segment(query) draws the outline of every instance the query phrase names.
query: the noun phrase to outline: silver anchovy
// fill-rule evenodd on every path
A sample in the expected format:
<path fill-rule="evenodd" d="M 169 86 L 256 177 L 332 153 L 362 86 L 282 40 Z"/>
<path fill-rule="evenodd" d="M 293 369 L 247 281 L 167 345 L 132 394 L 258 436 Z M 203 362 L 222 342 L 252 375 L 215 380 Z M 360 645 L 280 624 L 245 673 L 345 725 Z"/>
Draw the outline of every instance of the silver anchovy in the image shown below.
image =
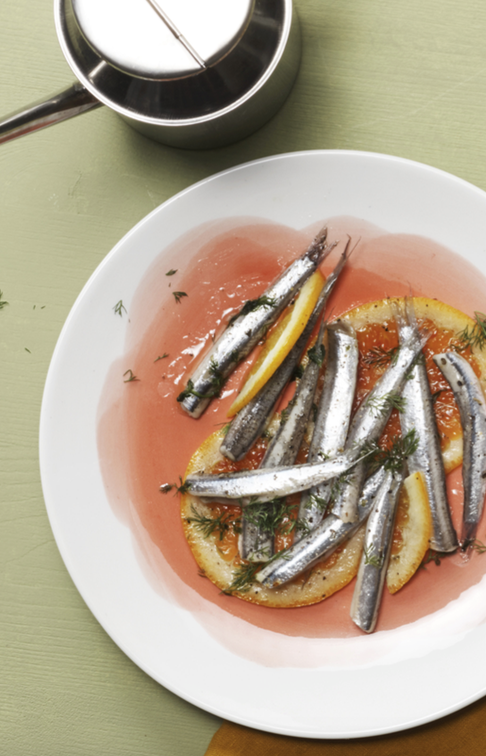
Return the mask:
<path fill-rule="evenodd" d="M 288 407 L 284 410 L 280 425 L 269 445 L 262 463 L 261 467 L 267 467 L 290 466 L 294 463 L 302 443 L 313 405 L 320 371 L 324 360 L 325 350 L 323 343 L 323 338 L 326 328 L 326 323 L 322 322 L 314 347 L 308 351 L 309 359 L 297 388 L 295 394 Z"/>
<path fill-rule="evenodd" d="M 294 396 L 284 413 L 280 424 L 259 467 L 268 469 L 276 467 L 293 465 L 296 459 L 304 437 L 314 400 L 320 371 L 324 357 L 324 347 L 322 343 L 326 325 L 323 321 L 314 347 L 308 352 L 309 359 Z M 275 507 L 272 503 L 243 506 L 241 520 L 240 553 L 243 559 L 250 561 L 267 561 L 274 552 L 274 534 L 268 532 L 260 526 L 254 516 L 254 507 Z"/>
<path fill-rule="evenodd" d="M 446 479 L 440 442 L 427 372 L 423 359 L 418 359 L 403 387 L 402 395 L 405 400 L 405 406 L 400 415 L 402 435 L 406 436 L 412 430 L 416 431 L 418 441 L 417 450 L 408 456 L 408 473 L 421 472 L 425 479 L 433 525 L 433 531 L 430 543 L 433 549 L 445 553 L 455 551 L 458 545 L 457 536 L 453 526 L 447 496 Z M 419 333 L 412 300 L 405 298 L 406 317 L 396 308 L 395 317 L 399 331 L 400 342 L 406 341 L 414 332 Z"/>
<path fill-rule="evenodd" d="M 356 385 L 359 354 L 357 339 L 354 329 L 342 320 L 327 326 L 328 342 L 325 377 L 307 460 L 311 464 L 323 459 L 331 458 L 343 451 L 348 432 Z M 314 529 L 323 518 L 331 491 L 331 483 L 323 483 L 303 493 L 301 498 L 298 516 L 298 521 L 301 528 L 296 535 L 297 540 L 308 529 Z"/>
<path fill-rule="evenodd" d="M 360 500 L 358 521 L 351 523 L 345 523 L 334 515 L 330 514 L 310 533 L 291 547 L 279 553 L 277 557 L 259 571 L 254 578 L 270 588 L 276 587 L 290 581 L 319 561 L 328 558 L 342 542 L 352 537 L 371 510 L 377 493 L 385 476 L 384 468 L 380 468 L 374 475 L 369 478 L 364 488 Z"/>
<path fill-rule="evenodd" d="M 224 382 L 242 360 L 247 356 L 260 340 L 270 325 L 273 324 L 301 287 L 331 250 L 332 246 L 326 248 L 327 227 L 320 231 L 304 254 L 292 263 L 264 293 L 258 300 L 247 302 L 237 316 L 232 320 L 194 372 L 187 384 L 185 389 L 178 397 L 181 407 L 192 417 L 197 418 L 204 412 L 213 397 L 218 395 Z"/>
<path fill-rule="evenodd" d="M 359 568 L 351 605 L 351 617 L 357 626 L 367 633 L 372 633 L 376 624 L 386 573 L 391 551 L 393 531 L 400 489 L 404 473 L 388 472 L 376 497 L 374 506 L 369 516 L 367 524 L 363 552 Z"/>
<path fill-rule="evenodd" d="M 385 427 L 394 406 L 399 409 L 404 407 L 405 403 L 401 395 L 403 387 L 414 361 L 428 338 L 427 334 L 418 334 L 413 336 L 402 344 L 395 359 L 386 370 L 360 405 L 352 420 L 345 449 L 350 450 L 357 446 L 361 448 L 365 443 L 378 441 Z M 352 521 L 358 517 L 358 501 L 366 474 L 366 462 L 361 462 L 354 468 L 340 487 L 333 505 L 333 513 L 345 521 Z"/>
<path fill-rule="evenodd" d="M 451 386 L 456 401 L 459 409 L 463 434 L 463 476 L 464 498 L 463 523 L 461 538 L 461 546 L 465 551 L 476 538 L 478 525 L 482 514 L 486 492 L 486 409 L 484 395 L 479 381 L 470 364 L 460 355 L 455 352 L 448 352 L 434 356 L 434 360 Z"/>
<path fill-rule="evenodd" d="M 281 467 L 270 469 L 259 469 L 228 474 L 200 474 L 189 476 L 185 479 L 185 484 L 192 495 L 202 497 L 214 497 L 232 499 L 258 498 L 258 500 L 278 498 L 303 491 L 323 481 L 338 477 L 347 471 L 367 455 L 361 454 L 359 448 L 344 453 L 333 459 L 314 464 L 303 464 L 290 467 Z"/>
<path fill-rule="evenodd" d="M 242 459 L 262 433 L 268 420 L 274 409 L 281 394 L 291 378 L 297 365 L 301 359 L 307 343 L 316 324 L 325 307 L 330 294 L 341 272 L 349 257 L 348 253 L 349 241 L 345 249 L 332 273 L 328 276 L 313 312 L 303 332 L 292 349 L 277 370 L 257 394 L 233 419 L 220 448 L 221 453 L 231 460 L 238 461 Z"/>

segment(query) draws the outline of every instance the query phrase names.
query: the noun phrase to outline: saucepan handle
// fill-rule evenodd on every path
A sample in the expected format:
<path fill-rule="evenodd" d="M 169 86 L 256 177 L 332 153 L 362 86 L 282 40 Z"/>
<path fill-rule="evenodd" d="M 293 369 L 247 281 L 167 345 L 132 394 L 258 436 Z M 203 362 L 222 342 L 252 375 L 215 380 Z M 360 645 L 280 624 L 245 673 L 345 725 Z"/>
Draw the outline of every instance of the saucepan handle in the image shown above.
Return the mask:
<path fill-rule="evenodd" d="M 101 104 L 84 86 L 77 82 L 46 100 L 40 101 L 28 107 L 11 114 L 0 121 L 0 144 L 59 122 L 100 106 Z"/>

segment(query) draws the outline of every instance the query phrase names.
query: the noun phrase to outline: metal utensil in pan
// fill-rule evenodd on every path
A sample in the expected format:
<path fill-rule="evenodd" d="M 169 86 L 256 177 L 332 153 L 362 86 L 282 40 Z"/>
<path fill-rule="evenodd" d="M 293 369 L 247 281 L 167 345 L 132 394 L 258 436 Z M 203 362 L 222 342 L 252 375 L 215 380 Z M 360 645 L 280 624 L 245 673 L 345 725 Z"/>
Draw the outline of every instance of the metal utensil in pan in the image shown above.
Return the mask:
<path fill-rule="evenodd" d="M 55 0 L 55 22 L 61 48 L 78 81 L 72 86 L 48 99 L 13 114 L 0 122 L 0 144 L 104 104 L 116 112 L 138 131 L 161 142 L 178 147 L 205 148 L 220 146 L 240 139 L 259 128 L 280 108 L 290 91 L 300 63 L 300 31 L 292 0 Z"/>

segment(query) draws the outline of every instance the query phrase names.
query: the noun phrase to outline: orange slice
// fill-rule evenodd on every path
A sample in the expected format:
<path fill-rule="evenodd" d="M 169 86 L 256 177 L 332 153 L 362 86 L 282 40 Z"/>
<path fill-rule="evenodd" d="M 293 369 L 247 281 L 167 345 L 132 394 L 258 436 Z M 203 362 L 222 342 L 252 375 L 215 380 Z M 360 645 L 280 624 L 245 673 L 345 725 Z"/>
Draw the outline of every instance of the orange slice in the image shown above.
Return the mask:
<path fill-rule="evenodd" d="M 283 361 L 294 345 L 303 331 L 319 297 L 325 280 L 320 272 L 316 271 L 304 284 L 296 301 L 269 336 L 250 371 L 240 392 L 228 411 L 228 416 L 233 416 L 243 408 L 258 392 L 273 374 Z"/>
<path fill-rule="evenodd" d="M 391 594 L 395 593 L 403 587 L 415 573 L 422 561 L 429 546 L 429 540 L 432 534 L 432 520 L 424 477 L 419 471 L 406 478 L 402 487 L 395 526 L 391 556 L 386 577 L 387 585 Z"/>
<path fill-rule="evenodd" d="M 424 323 L 426 328 L 432 331 L 432 335 L 424 350 L 432 393 L 447 386 L 447 382 L 443 378 L 432 360 L 431 354 L 454 348 L 454 344 L 459 344 L 458 334 L 467 328 L 472 329 L 476 322 L 464 313 L 440 301 L 423 297 L 413 297 L 413 304 L 418 321 Z M 394 318 L 393 302 L 404 302 L 401 298 L 388 298 L 367 303 L 353 309 L 342 315 L 340 319 L 349 322 L 356 330 L 361 349 L 367 350 L 374 344 L 370 340 L 371 336 L 376 337 L 376 346 L 386 350 L 398 343 Z M 441 442 L 442 454 L 446 473 L 450 472 L 462 463 L 463 442 L 461 425 L 458 410 L 452 397 L 452 392 L 437 391 L 436 414 Z M 486 351 L 475 347 L 462 353 L 471 361 L 476 372 L 479 376 L 483 390 L 486 390 Z"/>
<path fill-rule="evenodd" d="M 181 496 L 181 518 L 185 536 L 201 573 L 210 580 L 223 592 L 227 592 L 245 567 L 238 555 L 238 521 L 241 516 L 240 507 L 230 502 L 226 505 L 213 503 L 191 496 L 189 491 Z M 328 597 L 348 584 L 356 576 L 362 552 L 365 526 L 363 525 L 347 543 L 340 547 L 326 560 L 317 564 L 302 575 L 285 585 L 271 589 L 251 579 L 245 589 L 232 591 L 233 595 L 250 603 L 279 608 L 293 608 L 317 603 Z M 186 471 L 186 476 L 197 473 L 210 473 L 226 460 L 218 451 L 225 434 L 219 429 L 206 439 L 192 457 Z M 223 524 L 224 532 L 220 529 L 213 532 L 208 527 L 217 517 Z M 254 466 L 251 459 L 247 467 Z"/>

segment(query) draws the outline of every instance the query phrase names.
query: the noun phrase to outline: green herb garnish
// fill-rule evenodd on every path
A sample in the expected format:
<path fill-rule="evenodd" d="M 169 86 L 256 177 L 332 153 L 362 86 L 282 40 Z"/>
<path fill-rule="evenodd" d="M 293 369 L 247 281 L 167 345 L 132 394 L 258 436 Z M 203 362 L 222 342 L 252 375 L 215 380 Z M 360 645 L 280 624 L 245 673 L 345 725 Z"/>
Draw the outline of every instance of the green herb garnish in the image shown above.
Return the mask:
<path fill-rule="evenodd" d="M 128 375 L 129 377 L 123 382 L 127 382 L 138 381 L 139 379 L 133 373 L 131 369 L 129 369 L 122 375 L 124 376 Z"/>
<path fill-rule="evenodd" d="M 429 548 L 424 557 L 420 565 L 420 568 L 425 568 L 425 566 L 431 562 L 435 562 L 436 566 L 440 566 L 442 559 L 446 557 L 451 556 L 456 553 L 457 549 L 452 552 L 440 552 Z"/>
<path fill-rule="evenodd" d="M 218 397 L 226 380 L 219 368 L 214 358 L 212 358 L 209 366 L 210 380 L 213 388 L 204 393 L 195 390 L 193 381 L 190 378 L 186 387 L 177 397 L 177 401 L 181 402 L 189 396 L 194 396 L 201 399 Z"/>
<path fill-rule="evenodd" d="M 470 544 L 469 542 L 468 547 L 475 551 L 479 554 L 483 554 L 486 553 L 486 545 L 482 542 L 477 539 L 474 539 Z"/>
<path fill-rule="evenodd" d="M 371 544 L 366 548 L 364 549 L 365 565 L 370 565 L 375 567 L 379 569 L 382 567 L 384 555 L 382 554 L 378 554 L 374 553 L 373 545 Z"/>
<path fill-rule="evenodd" d="M 379 467 L 384 466 L 385 470 L 395 472 L 399 472 L 402 468 L 406 460 L 409 456 L 417 451 L 419 442 L 419 436 L 414 428 L 404 436 L 395 436 L 392 440 L 392 445 L 387 449 L 382 449 L 373 443 L 367 445 L 363 445 L 362 450 L 368 451 L 368 465 L 372 472 L 376 471 Z"/>
<path fill-rule="evenodd" d="M 121 318 L 123 314 L 123 311 L 127 312 L 122 300 L 118 300 L 120 301 L 113 307 L 114 312 L 120 316 Z"/>
<path fill-rule="evenodd" d="M 164 275 L 169 276 L 173 276 L 176 272 L 177 274 L 177 269 L 171 269 Z"/>
<path fill-rule="evenodd" d="M 346 471 L 348 472 L 343 473 L 336 478 L 332 481 L 329 499 L 329 504 L 336 502 L 345 487 L 349 481 L 350 471 Z"/>
<path fill-rule="evenodd" d="M 246 592 L 250 589 L 252 583 L 255 575 L 259 570 L 262 564 L 256 563 L 250 563 L 246 564 L 243 564 L 237 567 L 234 574 L 233 580 L 227 590 L 222 592 L 230 595 L 237 591 L 241 593 Z"/>
<path fill-rule="evenodd" d="M 157 357 L 154 361 L 155 364 L 158 361 L 168 357 L 169 355 L 168 353 L 164 353 L 163 355 Z"/>
<path fill-rule="evenodd" d="M 309 510 L 313 508 L 317 509 L 319 513 L 325 514 L 329 504 L 329 500 L 322 497 L 315 493 L 310 493 L 305 504 L 305 509 Z"/>
<path fill-rule="evenodd" d="M 255 526 L 262 533 L 273 536 L 278 533 L 282 535 L 290 533 L 296 525 L 294 519 L 283 528 L 282 523 L 285 516 L 291 516 L 295 511 L 297 505 L 287 505 L 285 499 L 278 498 L 267 502 L 256 502 L 246 505 L 245 510 L 245 518 L 247 522 Z"/>
<path fill-rule="evenodd" d="M 9 305 L 9 302 L 1 299 L 3 296 L 3 291 L 0 290 L 0 309 L 2 309 L 6 306 Z"/>
<path fill-rule="evenodd" d="M 175 299 L 176 303 L 180 303 L 181 299 L 188 296 L 187 293 L 179 291 L 175 292 L 172 292 Z"/>
<path fill-rule="evenodd" d="M 320 367 L 321 367 L 324 361 L 326 352 L 324 344 L 315 345 L 308 350 L 307 354 L 310 360 L 312 361 Z"/>
<path fill-rule="evenodd" d="M 277 299 L 263 295 L 255 300 L 248 300 L 243 306 L 240 311 L 231 317 L 229 321 L 228 325 L 230 325 L 238 318 L 263 307 L 273 308 L 277 306 Z"/>
<path fill-rule="evenodd" d="M 388 365 L 394 365 L 398 357 L 400 347 L 398 345 L 387 350 L 380 346 L 372 347 L 362 358 L 363 363 L 368 366 L 384 367 Z"/>
<path fill-rule="evenodd" d="M 241 533 L 241 518 L 232 516 L 231 512 L 224 512 L 218 516 L 214 517 L 209 517 L 201 513 L 192 505 L 193 516 L 186 519 L 187 522 L 193 524 L 196 528 L 202 532 L 204 539 L 215 533 L 218 537 L 219 541 L 222 541 L 226 533 L 231 529 L 237 534 Z"/>
<path fill-rule="evenodd" d="M 406 399 L 397 393 L 391 392 L 390 393 L 380 397 L 381 396 L 370 397 L 365 400 L 366 405 L 377 415 L 386 415 L 391 409 L 396 409 L 400 412 L 403 412 L 406 406 Z"/>
<path fill-rule="evenodd" d="M 304 367 L 300 364 L 298 364 L 294 369 L 290 378 L 291 383 L 293 381 L 300 380 L 302 377 L 304 373 Z"/>
<path fill-rule="evenodd" d="M 476 311 L 475 312 L 475 324 L 470 327 L 468 326 L 462 331 L 457 334 L 457 338 L 461 341 L 464 347 L 483 349 L 486 342 L 486 314 Z"/>

